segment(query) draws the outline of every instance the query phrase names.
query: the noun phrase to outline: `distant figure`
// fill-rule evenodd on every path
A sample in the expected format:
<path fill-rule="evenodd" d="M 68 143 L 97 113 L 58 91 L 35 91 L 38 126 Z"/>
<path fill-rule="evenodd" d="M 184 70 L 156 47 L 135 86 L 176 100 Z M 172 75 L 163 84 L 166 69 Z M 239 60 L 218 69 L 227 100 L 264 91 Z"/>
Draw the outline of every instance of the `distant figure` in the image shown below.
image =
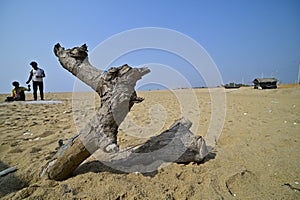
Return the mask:
<path fill-rule="evenodd" d="M 33 87 L 33 92 L 34 100 L 37 100 L 37 90 L 39 87 L 40 95 L 41 100 L 44 100 L 44 96 L 43 91 L 44 87 L 43 86 L 43 78 L 45 77 L 45 73 L 43 69 L 39 68 L 38 69 L 38 64 L 34 61 L 33 61 L 29 64 L 31 65 L 33 69 L 30 71 L 30 75 L 27 82 L 25 83 L 28 84 L 32 79 Z"/>
<path fill-rule="evenodd" d="M 15 87 L 12 90 L 12 97 L 6 97 L 8 98 L 4 101 L 25 101 L 25 91 L 30 91 L 31 89 L 30 90 L 30 85 L 28 85 L 28 88 L 27 88 L 20 86 L 19 82 L 15 81 L 11 84 Z"/>

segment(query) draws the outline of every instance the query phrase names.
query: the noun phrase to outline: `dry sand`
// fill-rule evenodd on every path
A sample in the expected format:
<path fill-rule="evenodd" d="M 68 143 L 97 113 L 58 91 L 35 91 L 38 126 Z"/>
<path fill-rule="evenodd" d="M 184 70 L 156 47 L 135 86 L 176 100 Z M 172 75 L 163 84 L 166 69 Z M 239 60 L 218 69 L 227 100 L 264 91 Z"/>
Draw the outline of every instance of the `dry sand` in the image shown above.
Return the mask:
<path fill-rule="evenodd" d="M 59 100 L 63 103 L 53 104 L 24 104 L 17 102 L 0 104 L 0 157 L 0 171 L 13 166 L 17 166 L 18 170 L 0 178 L 0 197 L 4 199 L 152 199 L 286 199 L 300 199 L 300 87 L 282 87 L 273 90 L 255 90 L 251 88 L 243 88 L 231 90 L 226 90 L 226 116 L 222 134 L 213 150 L 204 163 L 177 164 L 173 163 L 160 168 L 150 176 L 137 173 L 128 174 L 115 171 L 95 161 L 92 157 L 75 171 L 72 177 L 64 181 L 42 180 L 38 177 L 42 167 L 54 154 L 59 139 L 72 137 L 96 109 L 92 106 L 88 107 L 81 98 L 89 95 L 83 93 L 72 96 L 72 93 L 45 93 L 46 100 Z M 180 118 L 180 104 L 173 93 L 164 91 L 139 92 L 139 96 L 145 97 L 145 101 L 134 106 L 128 117 L 121 126 L 118 140 L 121 147 L 132 146 L 144 142 L 147 138 L 168 128 L 176 119 Z M 199 103 L 200 119 L 197 113 L 191 112 L 191 117 L 199 120 L 199 127 L 195 134 L 205 136 L 210 120 L 211 111 L 210 96 L 207 89 L 194 89 Z M 0 102 L 3 102 L 7 95 L 0 95 Z M 27 100 L 32 99 L 32 94 L 27 94 Z M 98 100 L 95 96 L 93 105 L 97 105 Z M 87 109 L 82 111 L 82 106 Z"/>

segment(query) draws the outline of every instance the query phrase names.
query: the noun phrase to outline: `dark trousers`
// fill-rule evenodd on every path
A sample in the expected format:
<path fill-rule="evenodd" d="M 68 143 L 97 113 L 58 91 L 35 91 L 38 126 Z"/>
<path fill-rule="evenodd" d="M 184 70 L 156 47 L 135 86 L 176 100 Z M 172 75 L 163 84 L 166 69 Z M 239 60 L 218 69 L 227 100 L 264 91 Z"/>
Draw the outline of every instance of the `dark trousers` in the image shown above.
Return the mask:
<path fill-rule="evenodd" d="M 41 82 L 33 81 L 33 90 L 34 100 L 37 100 L 37 91 L 39 88 L 40 96 L 41 100 L 44 100 L 43 89 L 43 82 Z"/>

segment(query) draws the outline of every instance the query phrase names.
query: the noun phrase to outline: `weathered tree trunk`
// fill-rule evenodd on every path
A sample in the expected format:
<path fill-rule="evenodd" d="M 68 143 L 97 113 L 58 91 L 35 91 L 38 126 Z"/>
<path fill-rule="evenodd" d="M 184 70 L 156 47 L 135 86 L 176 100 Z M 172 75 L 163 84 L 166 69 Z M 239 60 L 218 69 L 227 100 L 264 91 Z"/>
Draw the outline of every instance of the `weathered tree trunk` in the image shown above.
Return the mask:
<path fill-rule="evenodd" d="M 54 52 L 63 67 L 89 86 L 98 93 L 101 99 L 101 105 L 95 116 L 91 120 L 78 134 L 71 142 L 61 148 L 57 157 L 43 168 L 42 175 L 55 180 L 63 180 L 70 176 L 73 171 L 87 158 L 97 150 L 101 150 L 105 153 L 112 156 L 110 162 L 124 164 L 125 162 L 129 166 L 142 159 L 139 155 L 149 152 L 153 152 L 155 148 L 160 149 L 161 145 L 168 145 L 173 151 L 164 152 L 167 157 L 157 157 L 157 159 L 177 161 L 188 162 L 201 160 L 208 153 L 202 153 L 207 151 L 204 140 L 199 138 L 194 138 L 193 134 L 189 130 L 190 124 L 182 121 L 178 122 L 176 126 L 163 133 L 155 140 L 151 139 L 141 147 L 126 154 L 119 152 L 117 140 L 118 127 L 134 104 L 143 101 L 143 98 L 138 98 L 134 88 L 138 80 L 144 75 L 151 71 L 146 68 L 132 68 L 126 65 L 116 68 L 111 68 L 105 73 L 97 69 L 90 64 L 88 60 L 87 47 L 85 44 L 80 47 L 66 50 L 57 43 L 54 48 Z M 178 158 L 174 159 L 174 155 L 177 155 L 181 153 Z"/>
<path fill-rule="evenodd" d="M 117 137 L 118 127 L 134 104 L 142 101 L 144 99 L 137 97 L 134 87 L 137 81 L 144 75 L 150 72 L 150 70 L 146 68 L 131 68 L 130 66 L 126 65 L 116 68 L 111 68 L 105 74 L 101 71 L 90 65 L 87 54 L 87 49 L 86 45 L 66 50 L 57 43 L 54 48 L 54 53 L 59 59 L 62 66 L 88 85 L 98 93 L 101 99 L 101 104 L 97 113 L 85 127 L 79 131 L 78 135 L 66 149 L 64 147 L 62 153 L 59 152 L 59 157 L 44 168 L 43 174 L 47 174 L 50 179 L 62 180 L 68 177 L 77 166 L 99 148 L 106 152 L 118 152 Z"/>
<path fill-rule="evenodd" d="M 209 153 L 204 139 L 200 136 L 195 136 L 189 129 L 192 124 L 189 120 L 182 118 L 174 123 L 169 129 L 156 136 L 152 137 L 142 145 L 134 148 L 121 150 L 117 153 L 113 153 L 108 156 L 101 152 L 96 152 L 95 155 L 102 163 L 113 168 L 127 173 L 136 172 L 146 173 L 156 171 L 161 164 L 173 162 L 181 163 L 196 162 L 201 162 L 205 157 Z"/>

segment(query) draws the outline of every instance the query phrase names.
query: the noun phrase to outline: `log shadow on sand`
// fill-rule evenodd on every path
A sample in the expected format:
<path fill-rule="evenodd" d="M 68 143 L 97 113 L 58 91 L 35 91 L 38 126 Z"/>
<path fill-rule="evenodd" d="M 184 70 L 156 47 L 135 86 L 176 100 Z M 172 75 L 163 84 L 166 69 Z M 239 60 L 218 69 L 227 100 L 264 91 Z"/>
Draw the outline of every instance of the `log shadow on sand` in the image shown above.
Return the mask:
<path fill-rule="evenodd" d="M 91 172 L 94 173 L 109 172 L 115 174 L 128 174 L 130 173 L 119 170 L 115 169 L 104 164 L 97 160 L 93 161 L 92 161 L 84 163 L 77 168 L 72 174 L 72 176 L 75 176 Z M 198 164 L 199 165 L 209 161 L 209 160 L 214 159 L 215 159 L 216 154 L 214 153 L 209 153 L 205 159 L 201 162 L 196 164 Z M 158 169 L 152 172 L 140 173 L 143 174 L 145 176 L 155 177 L 154 176 L 158 174 Z M 188 163 L 179 163 L 182 164 L 190 164 Z"/>
<path fill-rule="evenodd" d="M 28 187 L 28 183 L 18 178 L 15 174 L 11 173 L 10 173 L 0 177 L 0 198 L 13 192 L 15 192 L 25 187 Z M 4 170 L 10 167 L 2 162 L 1 160 L 0 162 L 0 171 Z"/>
<path fill-rule="evenodd" d="M 129 172 L 126 172 L 121 170 L 115 169 L 97 160 L 93 160 L 95 161 L 86 162 L 80 165 L 72 174 L 72 176 L 75 176 L 91 172 L 94 173 L 109 172 L 115 174 L 129 174 Z M 198 165 L 200 165 L 213 159 L 215 159 L 216 155 L 216 153 L 210 152 L 201 162 L 197 162 Z M 157 169 L 151 172 L 145 172 L 140 174 L 143 174 L 145 176 L 155 177 L 153 176 L 157 175 L 159 166 L 158 165 Z M 191 162 L 180 162 L 177 164 L 185 164 L 187 165 Z"/>
<path fill-rule="evenodd" d="M 117 170 L 112 168 L 108 166 L 97 160 L 92 161 L 88 162 L 87 162 L 80 165 L 72 174 L 74 176 L 81 175 L 79 174 L 84 174 L 90 172 L 97 173 L 104 172 L 108 172 L 116 174 L 125 174 L 127 173 L 119 170 Z"/>

